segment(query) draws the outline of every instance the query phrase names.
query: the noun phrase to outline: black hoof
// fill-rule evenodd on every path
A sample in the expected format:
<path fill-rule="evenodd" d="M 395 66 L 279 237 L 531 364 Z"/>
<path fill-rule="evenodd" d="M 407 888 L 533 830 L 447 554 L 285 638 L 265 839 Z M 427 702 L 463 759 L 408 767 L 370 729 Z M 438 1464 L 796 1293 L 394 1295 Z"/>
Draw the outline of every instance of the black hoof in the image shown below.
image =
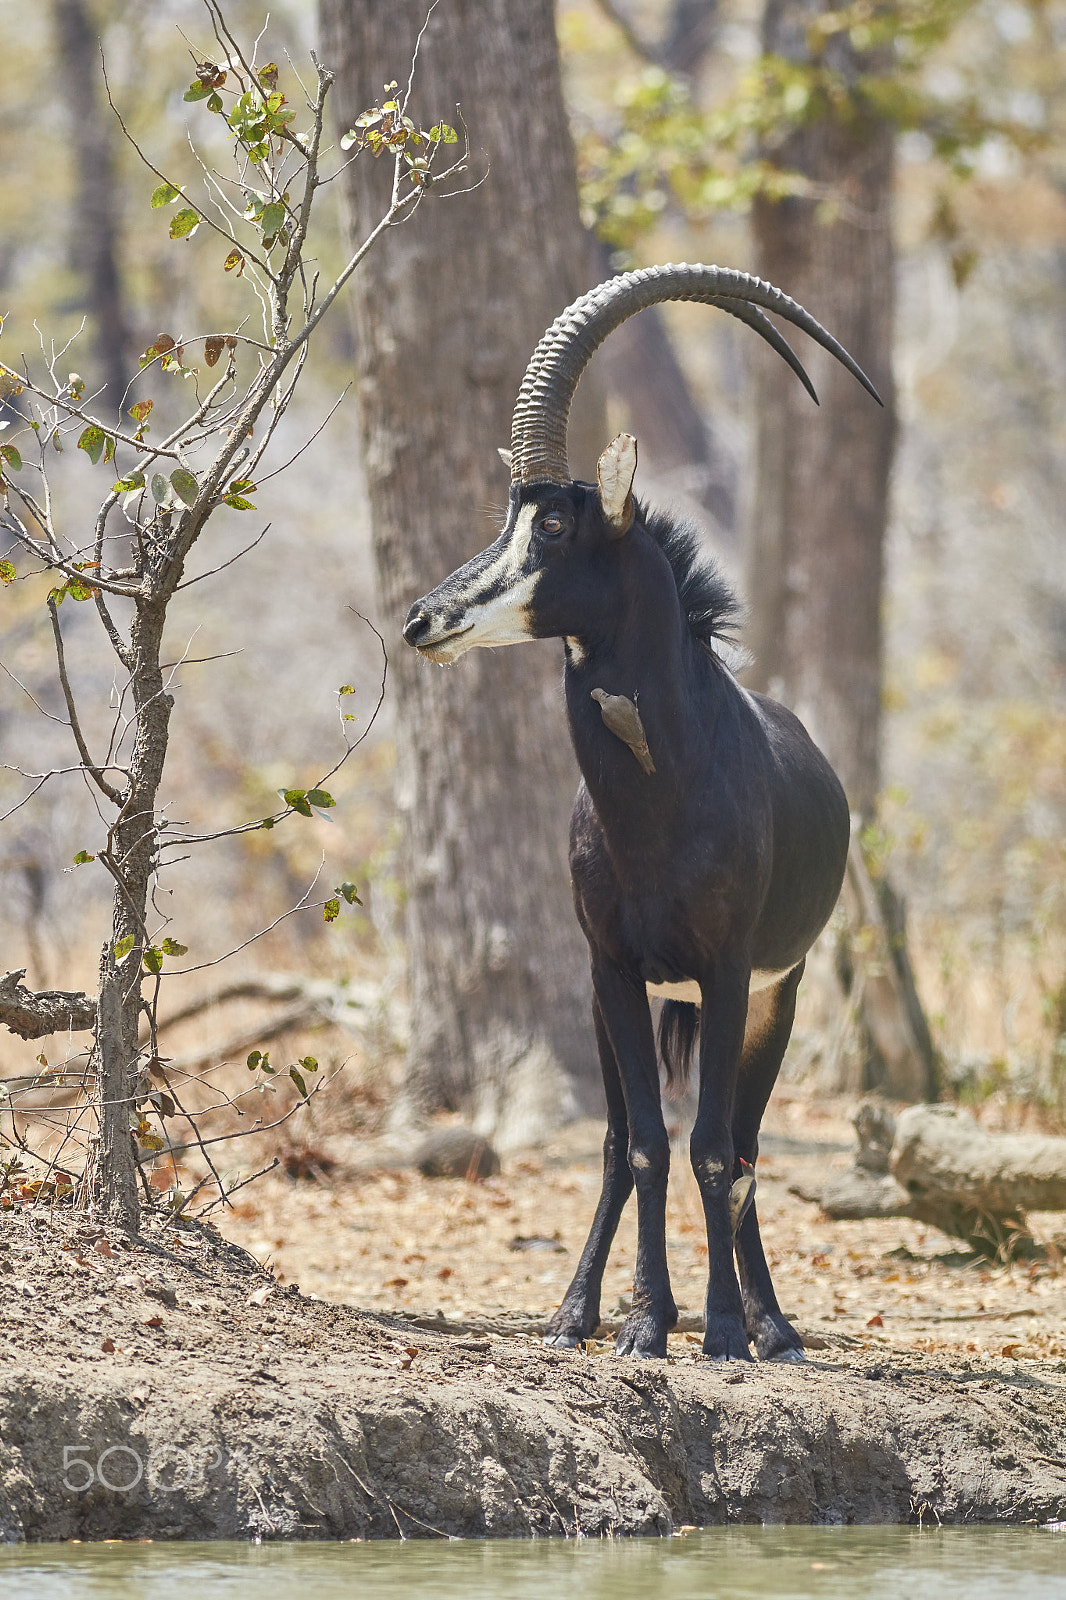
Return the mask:
<path fill-rule="evenodd" d="M 752 1362 L 753 1358 L 749 1349 L 747 1336 L 740 1317 L 728 1317 L 722 1316 L 712 1321 L 708 1320 L 703 1345 L 704 1356 L 716 1361 L 745 1361 Z"/>
<path fill-rule="evenodd" d="M 760 1362 L 796 1363 L 805 1361 L 802 1339 L 798 1333 L 781 1313 L 764 1315 L 752 1331 L 752 1340 Z"/>
<path fill-rule="evenodd" d="M 600 1322 L 599 1307 L 591 1308 L 574 1305 L 565 1300 L 549 1321 L 543 1340 L 544 1344 L 563 1349 L 574 1349 L 595 1335 Z"/>
<path fill-rule="evenodd" d="M 662 1316 L 647 1312 L 631 1316 L 624 1324 L 616 1339 L 615 1354 L 619 1356 L 629 1356 L 640 1359 L 664 1358 L 667 1354 L 667 1336 L 669 1327 L 676 1323 L 677 1316 L 676 1309 L 671 1317 Z"/>

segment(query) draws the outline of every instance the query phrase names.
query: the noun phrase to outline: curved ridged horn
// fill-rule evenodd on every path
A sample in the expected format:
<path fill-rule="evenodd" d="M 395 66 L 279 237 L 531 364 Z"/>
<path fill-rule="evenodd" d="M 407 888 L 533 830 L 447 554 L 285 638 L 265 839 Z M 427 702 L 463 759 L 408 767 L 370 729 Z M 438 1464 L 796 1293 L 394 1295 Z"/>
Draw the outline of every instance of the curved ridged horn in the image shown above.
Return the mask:
<path fill-rule="evenodd" d="M 609 279 L 567 307 L 542 337 L 528 365 L 515 406 L 512 427 L 512 480 L 520 483 L 549 482 L 562 485 L 572 481 L 567 461 L 566 438 L 570 409 L 578 381 L 599 345 L 625 320 L 648 306 L 670 300 L 697 301 L 723 309 L 752 327 L 787 361 L 817 403 L 817 396 L 800 360 L 763 311 L 769 310 L 803 330 L 845 366 L 881 405 L 876 389 L 845 349 L 801 306 L 771 284 L 735 270 L 700 264 L 669 264 L 642 269 Z"/>

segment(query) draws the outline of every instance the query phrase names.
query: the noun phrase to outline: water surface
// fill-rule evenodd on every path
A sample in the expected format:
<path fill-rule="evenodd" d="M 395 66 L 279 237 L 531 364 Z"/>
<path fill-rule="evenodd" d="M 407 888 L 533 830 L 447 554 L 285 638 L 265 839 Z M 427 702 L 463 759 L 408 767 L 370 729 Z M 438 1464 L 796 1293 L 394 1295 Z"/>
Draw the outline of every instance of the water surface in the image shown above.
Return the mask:
<path fill-rule="evenodd" d="M 351 1600 L 649 1600 L 901 1600 L 1066 1600 L 1066 1532 L 1031 1528 L 763 1528 L 731 1527 L 655 1540 L 432 1541 L 274 1544 L 202 1543 L 108 1543 L 0 1547 L 0 1594 L 35 1600 L 171 1600 L 179 1584 L 197 1600 Z"/>

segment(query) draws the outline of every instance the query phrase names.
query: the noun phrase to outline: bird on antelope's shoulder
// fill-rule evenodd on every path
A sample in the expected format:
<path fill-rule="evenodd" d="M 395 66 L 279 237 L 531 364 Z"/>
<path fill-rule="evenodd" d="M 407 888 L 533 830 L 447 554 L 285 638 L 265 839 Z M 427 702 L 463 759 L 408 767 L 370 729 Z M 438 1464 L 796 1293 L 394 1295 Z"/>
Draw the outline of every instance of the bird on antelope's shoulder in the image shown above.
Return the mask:
<path fill-rule="evenodd" d="M 599 704 L 603 721 L 609 730 L 630 747 L 645 774 L 655 773 L 655 769 L 641 719 L 635 703 L 624 696 L 610 694 L 602 688 L 591 690 L 591 697 Z"/>

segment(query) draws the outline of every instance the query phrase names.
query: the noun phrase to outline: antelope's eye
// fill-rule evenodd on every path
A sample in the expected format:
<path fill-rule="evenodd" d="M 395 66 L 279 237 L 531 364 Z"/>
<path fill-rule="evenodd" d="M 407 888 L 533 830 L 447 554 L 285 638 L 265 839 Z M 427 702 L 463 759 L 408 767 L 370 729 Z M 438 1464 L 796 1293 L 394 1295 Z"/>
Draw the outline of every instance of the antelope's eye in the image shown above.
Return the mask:
<path fill-rule="evenodd" d="M 539 524 L 541 531 L 549 535 L 557 535 L 562 532 L 564 525 L 563 518 L 556 513 L 550 513 L 541 520 Z"/>

